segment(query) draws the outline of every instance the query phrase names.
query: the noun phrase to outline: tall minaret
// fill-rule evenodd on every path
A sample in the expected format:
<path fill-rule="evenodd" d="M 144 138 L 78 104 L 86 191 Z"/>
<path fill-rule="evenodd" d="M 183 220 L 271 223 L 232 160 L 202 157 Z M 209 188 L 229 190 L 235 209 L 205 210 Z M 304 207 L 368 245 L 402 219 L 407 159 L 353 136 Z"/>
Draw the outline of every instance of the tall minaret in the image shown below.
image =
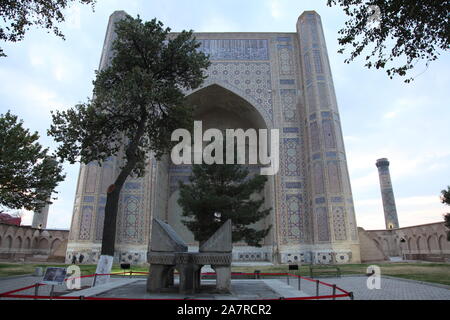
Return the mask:
<path fill-rule="evenodd" d="M 323 29 L 320 16 L 314 11 L 305 11 L 298 19 L 297 26 L 300 48 L 300 59 L 302 66 L 302 72 L 304 115 L 302 123 L 304 123 L 308 145 L 307 151 L 309 163 L 309 201 L 311 208 L 315 249 L 316 261 L 323 263 L 324 252 L 335 252 L 336 263 L 349 262 L 360 263 L 360 249 L 352 195 L 339 113 Z"/>
<path fill-rule="evenodd" d="M 102 162 L 101 166 L 94 162 L 87 164 L 81 164 L 74 203 L 72 219 L 66 254 L 66 263 L 71 263 L 72 257 L 82 254 L 85 258 L 83 263 L 97 263 L 100 255 L 103 232 L 105 207 L 108 187 L 113 183 L 120 171 L 122 155 L 120 153 Z M 150 170 L 147 176 L 140 178 L 129 177 L 126 182 L 121 192 L 118 211 L 116 241 L 116 263 L 123 262 L 134 262 L 136 258 L 142 263 L 146 262 L 146 256 L 148 240 L 150 233 L 150 222 L 151 204 L 149 199 L 152 191 L 149 186 L 154 172 Z M 113 42 L 116 38 L 115 24 L 127 16 L 126 11 L 115 11 L 110 17 L 105 38 L 99 69 L 103 70 L 109 66 L 113 53 Z"/>
<path fill-rule="evenodd" d="M 389 162 L 387 158 L 377 159 L 376 165 L 378 169 L 379 175 L 382 198 L 385 218 L 386 229 L 395 229 L 399 228 L 395 199 L 392 186 L 389 169 Z"/>
<path fill-rule="evenodd" d="M 42 229 L 46 229 L 49 210 L 49 204 L 46 204 L 44 207 L 39 210 L 35 211 L 33 215 L 32 226 L 33 228 Z"/>

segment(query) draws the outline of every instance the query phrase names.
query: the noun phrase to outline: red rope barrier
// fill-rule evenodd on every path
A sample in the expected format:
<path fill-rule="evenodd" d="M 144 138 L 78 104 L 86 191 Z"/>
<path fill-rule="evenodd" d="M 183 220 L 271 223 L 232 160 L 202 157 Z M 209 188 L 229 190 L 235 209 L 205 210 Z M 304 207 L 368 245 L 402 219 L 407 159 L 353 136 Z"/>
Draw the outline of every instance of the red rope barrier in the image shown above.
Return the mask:
<path fill-rule="evenodd" d="M 283 300 L 308 300 L 325 299 L 330 299 L 335 298 L 348 297 L 348 295 L 346 294 L 342 294 L 338 295 L 334 295 L 318 296 L 304 297 L 300 297 L 286 298 Z"/>
<path fill-rule="evenodd" d="M 37 284 L 32 285 L 22 288 L 7 292 L 0 294 L 0 298 L 1 297 L 13 294 L 14 293 L 30 289 L 35 288 L 37 286 L 43 286 L 46 284 L 35 283 Z"/>

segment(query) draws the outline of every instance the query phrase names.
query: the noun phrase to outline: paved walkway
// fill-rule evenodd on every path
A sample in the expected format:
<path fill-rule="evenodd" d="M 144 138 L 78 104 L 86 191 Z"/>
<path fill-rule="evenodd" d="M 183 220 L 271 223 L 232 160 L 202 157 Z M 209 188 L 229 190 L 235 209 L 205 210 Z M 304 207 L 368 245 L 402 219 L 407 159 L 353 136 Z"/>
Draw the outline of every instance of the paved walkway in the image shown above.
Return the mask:
<path fill-rule="evenodd" d="M 368 289 L 367 284 L 368 277 L 364 276 L 344 276 L 340 278 L 318 278 L 322 281 L 331 284 L 335 284 L 346 291 L 353 292 L 355 300 L 450 300 L 450 289 L 443 286 L 422 283 L 417 281 L 409 280 L 405 280 L 397 278 L 381 278 L 380 289 Z M 301 285 L 302 291 L 309 295 L 315 295 L 316 284 L 309 281 L 302 280 Z M 324 286 L 320 286 L 319 295 L 323 295 L 330 294 L 332 289 Z M 297 278 L 293 282 L 291 278 L 291 286 L 297 286 Z"/>
<path fill-rule="evenodd" d="M 215 280 L 202 280 L 202 289 L 200 293 L 192 294 L 179 294 L 176 288 L 167 290 L 171 292 L 155 293 L 148 293 L 146 290 L 146 280 L 138 280 L 117 288 L 108 289 L 89 296 L 104 298 L 108 298 L 115 297 L 120 298 L 143 299 L 184 299 L 229 300 L 249 300 L 272 299 L 277 299 L 282 296 L 279 292 L 279 288 L 284 288 L 285 292 L 289 292 L 292 295 L 297 295 L 298 291 L 285 285 L 280 281 L 275 279 L 271 280 L 232 280 L 231 287 L 231 294 L 215 293 Z M 83 295 L 88 296 L 88 290 L 83 290 Z M 175 285 L 178 285 L 178 279 L 175 277 Z"/>
<path fill-rule="evenodd" d="M 353 292 L 355 300 L 450 300 L 450 289 L 444 286 L 421 283 L 416 281 L 382 277 L 380 289 L 368 290 L 367 285 L 367 276 L 344 276 L 340 278 L 321 278 L 322 281 L 331 284 L 335 284 L 345 290 Z M 301 291 L 298 291 L 298 279 L 291 277 L 288 286 L 286 276 L 276 279 L 246 280 L 233 280 L 233 295 L 208 295 L 213 299 L 253 299 L 304 296 L 312 296 L 316 294 L 316 283 L 305 280 L 301 281 Z M 173 294 L 155 295 L 150 296 L 145 290 L 145 279 L 137 281 L 129 278 L 127 282 L 122 278 L 111 278 L 111 282 L 118 282 L 114 284 L 110 288 L 95 296 L 112 297 L 122 297 L 135 298 L 139 297 L 152 298 L 173 298 Z M 11 278 L 0 278 L 0 293 L 32 285 L 41 279 L 40 277 L 24 276 Z M 66 286 L 55 286 L 55 295 L 70 294 Z M 319 289 L 319 295 L 328 295 L 332 293 L 332 288 L 321 285 Z M 39 295 L 49 295 L 51 286 L 43 286 L 39 288 Z M 83 278 L 81 283 L 82 287 L 90 286 L 93 278 Z M 25 294 L 34 294 L 34 289 L 30 289 L 20 293 Z M 206 284 L 216 282 L 213 280 L 201 280 Z M 77 293 L 72 291 L 72 295 Z M 340 298 L 346 300 L 349 298 Z"/>
<path fill-rule="evenodd" d="M 42 277 L 37 277 L 29 275 L 30 276 L 10 277 L 0 278 L 0 293 L 3 293 L 32 285 L 33 285 L 42 280 Z M 61 295 L 70 293 L 74 291 L 68 289 L 66 285 L 60 285 L 54 287 L 54 295 Z M 51 289 L 51 285 L 46 285 L 44 286 L 40 286 L 38 293 L 40 295 L 49 296 Z M 88 287 L 90 287 L 93 281 L 93 278 L 81 278 L 81 285 L 82 289 Z M 27 295 L 35 295 L 35 288 L 24 290 L 14 294 Z M 120 280 L 120 279 L 111 278 L 112 282 Z M 0 298 L 1 299 L 7 299 L 5 298 Z"/>

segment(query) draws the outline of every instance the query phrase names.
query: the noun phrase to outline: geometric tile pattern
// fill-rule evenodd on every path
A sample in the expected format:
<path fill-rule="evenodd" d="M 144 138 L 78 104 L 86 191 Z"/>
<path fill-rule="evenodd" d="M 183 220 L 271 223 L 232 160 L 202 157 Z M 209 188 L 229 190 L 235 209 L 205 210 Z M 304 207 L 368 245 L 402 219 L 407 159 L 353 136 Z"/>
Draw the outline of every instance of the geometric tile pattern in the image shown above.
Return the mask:
<path fill-rule="evenodd" d="M 99 241 L 102 240 L 103 230 L 104 226 L 105 208 L 104 206 L 100 206 L 97 210 L 96 221 L 96 229 L 95 240 Z"/>
<path fill-rule="evenodd" d="M 286 44 L 284 45 L 278 45 L 278 50 L 280 75 L 290 75 L 294 74 L 294 67 L 295 67 L 293 59 L 292 45 L 290 44 Z M 289 42 L 286 43 L 290 43 L 290 40 Z"/>
<path fill-rule="evenodd" d="M 269 60 L 268 43 L 267 39 L 200 39 L 201 44 L 198 50 L 210 56 L 210 60 Z"/>
<path fill-rule="evenodd" d="M 264 118 L 269 119 L 272 123 L 273 115 L 273 103 L 271 85 L 271 74 L 270 63 L 262 62 L 214 62 L 208 69 L 206 73 L 208 77 L 203 85 L 204 88 L 211 83 L 215 83 L 216 81 L 223 82 L 228 86 L 232 87 L 237 92 L 241 92 L 243 97 L 251 97 L 254 103 L 254 107 L 261 112 Z"/>
<path fill-rule="evenodd" d="M 296 104 L 297 94 L 297 90 L 295 89 L 281 89 L 280 91 L 281 101 L 283 108 L 284 121 L 287 122 L 294 122 L 298 121 L 298 114 Z"/>
<path fill-rule="evenodd" d="M 288 194 L 286 196 L 287 218 L 287 231 L 288 229 L 287 235 L 290 241 L 294 240 L 301 241 L 304 239 L 304 228 L 302 206 L 302 199 L 300 195 L 296 195 Z"/>
<path fill-rule="evenodd" d="M 317 207 L 316 210 L 317 227 L 318 233 L 318 240 L 321 241 L 328 241 L 330 240 L 329 227 L 328 212 L 327 207 Z"/>
<path fill-rule="evenodd" d="M 142 215 L 140 215 L 140 210 L 141 202 L 140 204 L 141 197 L 133 195 L 126 195 L 123 199 L 124 212 L 122 232 L 122 239 L 126 242 L 138 242 L 141 237 L 142 229 L 142 225 L 141 221 Z"/>
<path fill-rule="evenodd" d="M 283 138 L 283 151 L 284 149 L 283 156 L 284 159 L 283 164 L 283 170 L 284 168 L 283 175 L 286 176 L 300 176 L 300 163 L 298 158 L 299 152 L 299 146 L 300 140 L 297 138 Z"/>
<path fill-rule="evenodd" d="M 93 206 L 84 206 L 82 207 L 81 218 L 80 228 L 79 239 L 82 240 L 89 240 L 90 238 L 90 233 L 91 225 L 93 210 Z"/>
<path fill-rule="evenodd" d="M 346 230 L 345 215 L 344 208 L 342 207 L 334 207 L 333 210 L 333 222 L 334 234 L 335 240 L 345 240 L 347 239 Z"/>

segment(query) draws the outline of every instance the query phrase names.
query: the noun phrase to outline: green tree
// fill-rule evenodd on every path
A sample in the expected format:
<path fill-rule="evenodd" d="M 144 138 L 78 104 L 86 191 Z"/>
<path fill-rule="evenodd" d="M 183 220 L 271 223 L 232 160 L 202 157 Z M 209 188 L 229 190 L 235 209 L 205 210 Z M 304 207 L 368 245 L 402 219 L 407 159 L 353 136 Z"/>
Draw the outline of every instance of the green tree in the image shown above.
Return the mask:
<path fill-rule="evenodd" d="M 94 8 L 96 0 L 22 0 L 18 1 L 10 0 L 0 0 L 0 18 L 4 21 L 0 28 L 0 41 L 18 42 L 22 40 L 29 29 L 34 26 L 46 29 L 53 32 L 57 36 L 64 39 L 64 35 L 55 24 L 60 23 L 65 21 L 65 19 L 63 11 L 70 6 L 74 1 L 83 4 L 89 4 Z M 0 57 L 6 56 L 1 47 L 0 49 Z"/>
<path fill-rule="evenodd" d="M 450 205 L 450 187 L 449 185 L 445 191 L 445 189 L 441 191 L 441 200 L 443 204 L 445 204 Z M 446 213 L 444 216 L 445 224 L 446 227 L 450 230 L 450 213 Z M 447 240 L 450 241 L 450 232 L 449 230 L 447 233 Z"/>
<path fill-rule="evenodd" d="M 18 121 L 18 117 L 9 112 L 0 115 L 0 206 L 6 207 L 12 209 L 25 209 L 35 211 L 40 209 L 47 203 L 52 203 L 50 198 L 59 182 L 63 181 L 65 177 L 62 173 L 62 167 L 48 153 L 48 149 L 44 149 L 38 142 L 39 136 L 37 132 L 31 134 L 28 129 L 24 129 L 22 121 Z"/>
<path fill-rule="evenodd" d="M 419 61 L 425 61 L 425 67 L 438 58 L 440 50 L 450 50 L 450 25 L 449 21 L 450 1 L 446 0 L 409 1 L 401 0 L 327 0 L 328 6 L 339 5 L 350 18 L 339 32 L 341 36 L 338 40 L 341 47 L 338 52 L 342 54 L 348 45 L 352 51 L 345 62 L 349 63 L 362 54 L 365 49 L 369 52 L 365 57 L 367 68 L 385 69 L 391 80 L 395 75 L 405 76 L 409 70 L 413 69 Z M 405 82 L 410 82 L 414 77 L 408 77 Z"/>
<path fill-rule="evenodd" d="M 114 53 L 110 66 L 98 72 L 94 84 L 94 98 L 69 110 L 53 113 L 53 124 L 49 132 L 60 145 L 57 152 L 61 160 L 67 160 L 71 163 L 78 161 L 86 164 L 95 161 L 100 163 L 123 150 L 123 165 L 114 183 L 108 188 L 107 193 L 101 255 L 108 260 L 114 256 L 117 212 L 120 192 L 126 180 L 130 175 L 143 176 L 146 165 L 152 152 L 159 158 L 168 152 L 175 143 L 171 141 L 171 132 L 178 128 L 190 128 L 192 124 L 192 109 L 186 104 L 184 90 L 189 90 L 199 87 L 205 79 L 204 71 L 209 65 L 208 57 L 196 49 L 201 45 L 195 38 L 192 31 L 183 31 L 176 35 L 169 34 L 170 28 L 163 29 L 163 24 L 155 19 L 148 22 L 128 16 L 115 24 L 117 38 L 113 44 Z"/>
<path fill-rule="evenodd" d="M 249 171 L 245 166 L 237 164 L 214 164 L 193 165 L 193 173 L 189 178 L 191 184 L 184 184 L 180 182 L 180 195 L 178 202 L 183 211 L 182 215 L 186 218 L 182 221 L 194 235 L 196 241 L 204 242 L 228 219 L 232 219 L 232 237 L 233 242 L 243 241 L 252 246 L 260 247 L 260 241 L 268 234 L 270 227 L 258 231 L 248 226 L 257 222 L 268 215 L 272 209 L 260 209 L 264 201 L 264 197 L 254 197 L 263 190 L 267 177 L 260 175 L 249 176 Z"/>

